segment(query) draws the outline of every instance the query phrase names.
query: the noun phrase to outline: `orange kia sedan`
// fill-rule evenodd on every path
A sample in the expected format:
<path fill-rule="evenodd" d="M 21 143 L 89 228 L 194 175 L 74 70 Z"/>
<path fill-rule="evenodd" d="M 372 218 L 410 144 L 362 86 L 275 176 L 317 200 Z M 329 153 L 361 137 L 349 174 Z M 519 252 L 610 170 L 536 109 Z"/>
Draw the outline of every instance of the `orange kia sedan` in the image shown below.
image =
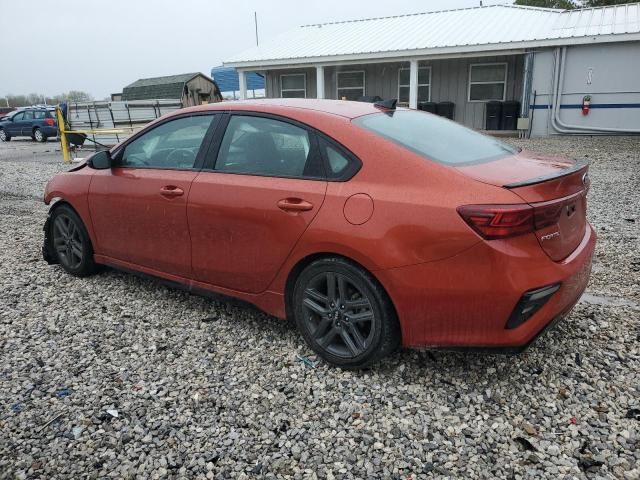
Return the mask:
<path fill-rule="evenodd" d="M 163 117 L 109 151 L 98 152 L 81 165 L 48 181 L 44 202 L 53 204 L 44 227 L 44 258 L 76 276 L 87 276 L 103 265 L 156 277 L 202 293 L 218 293 L 246 301 L 279 318 L 293 318 L 308 345 L 329 363 L 351 369 L 370 365 L 399 347 L 441 347 L 517 351 L 527 346 L 549 325 L 569 312 L 587 286 L 596 236 L 585 215 L 589 179 L 585 162 L 524 152 L 433 114 L 395 107 L 395 100 L 376 104 L 325 100 L 278 99 L 214 104 L 185 109 Z"/>

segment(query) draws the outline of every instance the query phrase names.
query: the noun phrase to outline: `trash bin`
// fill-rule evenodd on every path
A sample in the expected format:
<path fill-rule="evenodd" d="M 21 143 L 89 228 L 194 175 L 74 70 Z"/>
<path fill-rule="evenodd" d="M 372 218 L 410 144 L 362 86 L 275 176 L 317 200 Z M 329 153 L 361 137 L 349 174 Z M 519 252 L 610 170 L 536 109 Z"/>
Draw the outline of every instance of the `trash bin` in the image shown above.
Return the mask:
<path fill-rule="evenodd" d="M 424 111 L 435 114 L 437 109 L 436 104 L 435 102 L 419 102 L 418 105 L 418 109 Z"/>
<path fill-rule="evenodd" d="M 447 101 L 437 103 L 436 112 L 437 114 L 452 120 L 454 119 L 454 103 Z"/>
<path fill-rule="evenodd" d="M 485 130 L 501 130 L 502 112 L 502 102 L 498 101 L 490 101 L 486 103 L 486 121 Z"/>
<path fill-rule="evenodd" d="M 516 101 L 504 101 L 502 107 L 502 120 L 501 124 L 503 130 L 517 130 L 517 120 L 519 116 L 520 106 L 520 102 Z"/>

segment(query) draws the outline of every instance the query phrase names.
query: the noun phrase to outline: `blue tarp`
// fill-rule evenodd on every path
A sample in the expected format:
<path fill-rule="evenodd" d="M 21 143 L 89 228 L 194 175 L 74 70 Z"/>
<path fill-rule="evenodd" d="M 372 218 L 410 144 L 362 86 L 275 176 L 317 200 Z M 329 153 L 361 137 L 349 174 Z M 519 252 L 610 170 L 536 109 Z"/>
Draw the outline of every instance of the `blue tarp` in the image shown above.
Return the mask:
<path fill-rule="evenodd" d="M 238 73 L 234 68 L 230 67 L 218 66 L 211 69 L 211 76 L 217 84 L 221 92 L 239 91 L 239 84 Z M 245 74 L 247 86 L 247 90 L 259 90 L 265 88 L 265 81 L 263 76 L 253 72 L 249 72 Z"/>

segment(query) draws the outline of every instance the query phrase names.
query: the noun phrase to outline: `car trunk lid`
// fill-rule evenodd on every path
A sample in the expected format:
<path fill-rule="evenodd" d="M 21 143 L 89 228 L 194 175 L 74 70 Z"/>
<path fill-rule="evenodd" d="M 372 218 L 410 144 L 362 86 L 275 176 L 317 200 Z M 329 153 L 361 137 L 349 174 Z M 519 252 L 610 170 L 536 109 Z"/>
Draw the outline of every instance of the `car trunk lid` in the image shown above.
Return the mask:
<path fill-rule="evenodd" d="M 586 195 L 589 187 L 588 166 L 587 161 L 577 161 L 556 156 L 546 156 L 523 151 L 516 155 L 501 158 L 487 163 L 456 166 L 457 170 L 466 175 L 482 182 L 506 188 L 513 192 L 534 208 L 536 221 L 535 234 L 542 248 L 553 261 L 561 261 L 573 252 L 583 238 L 586 226 Z"/>

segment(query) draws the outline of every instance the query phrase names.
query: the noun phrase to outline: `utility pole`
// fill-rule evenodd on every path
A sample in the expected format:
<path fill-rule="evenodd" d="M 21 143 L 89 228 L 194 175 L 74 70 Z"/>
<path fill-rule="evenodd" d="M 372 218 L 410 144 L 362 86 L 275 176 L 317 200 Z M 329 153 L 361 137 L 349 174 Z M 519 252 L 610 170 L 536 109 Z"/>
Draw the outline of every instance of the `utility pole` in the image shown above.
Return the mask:
<path fill-rule="evenodd" d="M 258 12 L 254 11 L 254 20 L 255 28 L 256 46 L 260 45 L 259 44 L 258 31 L 257 17 L 257 13 Z"/>

